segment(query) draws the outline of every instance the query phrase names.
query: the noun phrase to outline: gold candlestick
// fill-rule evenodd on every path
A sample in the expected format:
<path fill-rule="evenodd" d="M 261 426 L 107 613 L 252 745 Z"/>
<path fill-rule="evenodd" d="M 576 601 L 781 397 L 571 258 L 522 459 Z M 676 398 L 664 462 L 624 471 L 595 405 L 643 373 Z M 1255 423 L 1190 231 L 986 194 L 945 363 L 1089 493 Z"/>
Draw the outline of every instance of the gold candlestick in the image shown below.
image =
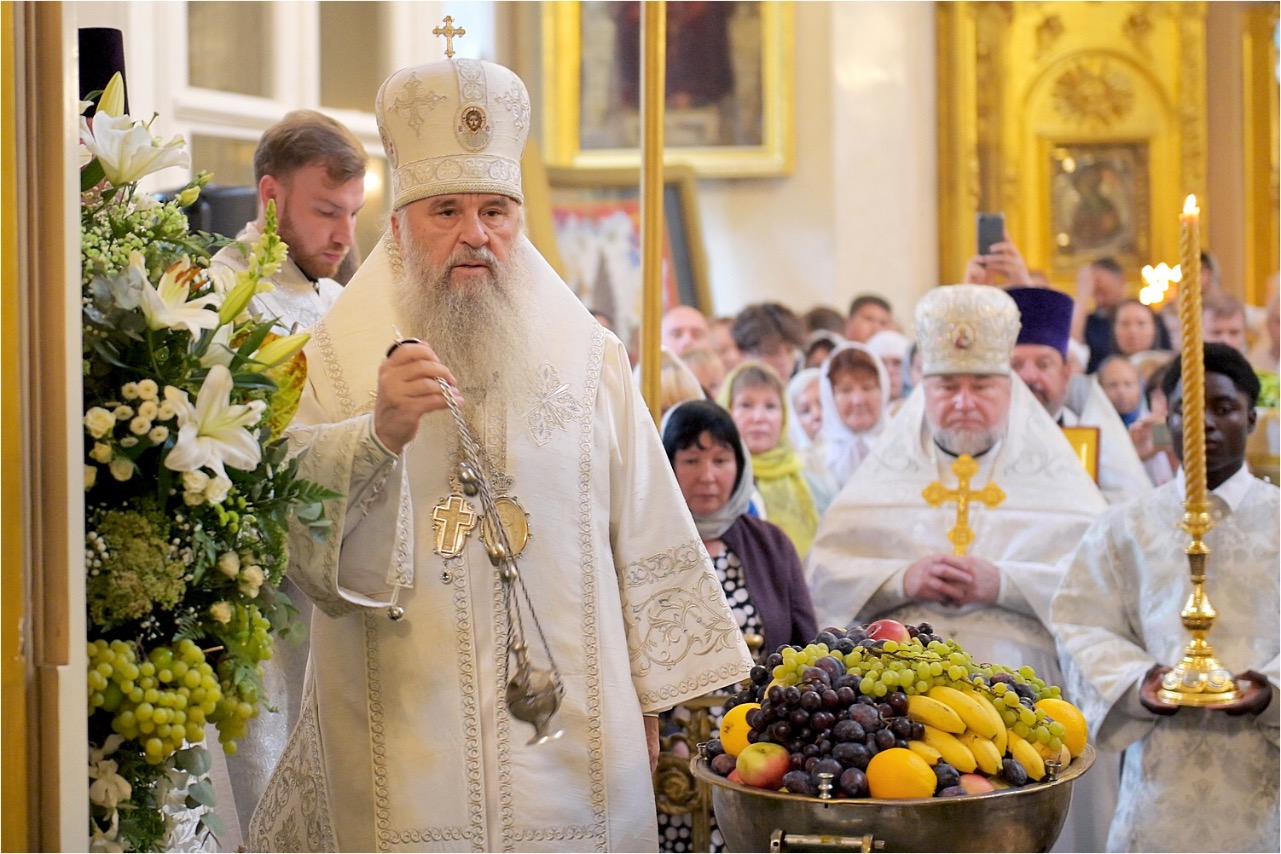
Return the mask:
<path fill-rule="evenodd" d="M 1180 240 L 1182 279 L 1179 297 L 1179 311 L 1182 328 L 1181 370 L 1182 376 L 1183 467 L 1185 478 L 1185 513 L 1179 526 L 1193 538 L 1186 549 L 1193 589 L 1180 615 L 1184 626 L 1192 636 L 1180 661 L 1163 678 L 1159 697 L 1173 704 L 1187 706 L 1206 706 L 1229 702 L 1240 695 L 1230 672 L 1219 662 L 1206 638 L 1217 616 L 1205 592 L 1206 564 L 1210 550 L 1203 538 L 1214 524 L 1210 517 L 1206 470 L 1204 410 L 1205 400 L 1204 357 L 1200 279 L 1199 213 L 1194 196 L 1188 196 L 1180 221 Z"/>

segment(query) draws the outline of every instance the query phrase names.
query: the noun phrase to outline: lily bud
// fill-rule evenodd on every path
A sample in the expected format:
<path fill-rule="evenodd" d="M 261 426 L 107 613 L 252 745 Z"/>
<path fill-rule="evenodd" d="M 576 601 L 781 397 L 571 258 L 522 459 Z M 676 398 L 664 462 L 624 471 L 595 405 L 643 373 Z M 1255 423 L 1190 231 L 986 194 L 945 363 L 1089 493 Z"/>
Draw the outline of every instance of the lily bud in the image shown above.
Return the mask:
<path fill-rule="evenodd" d="M 277 337 L 263 344 L 252 357 L 257 364 L 251 366 L 253 370 L 262 371 L 283 363 L 293 357 L 310 339 L 310 333 L 298 333 L 292 335 Z"/>
<path fill-rule="evenodd" d="M 250 276 L 240 274 L 237 278 L 237 284 L 225 298 L 219 311 L 219 324 L 227 324 L 233 322 L 246 308 L 257 292 L 257 282 Z"/>
<path fill-rule="evenodd" d="M 117 71 L 112 76 L 99 99 L 97 112 L 108 116 L 117 117 L 124 114 L 124 82 L 121 73 Z"/>

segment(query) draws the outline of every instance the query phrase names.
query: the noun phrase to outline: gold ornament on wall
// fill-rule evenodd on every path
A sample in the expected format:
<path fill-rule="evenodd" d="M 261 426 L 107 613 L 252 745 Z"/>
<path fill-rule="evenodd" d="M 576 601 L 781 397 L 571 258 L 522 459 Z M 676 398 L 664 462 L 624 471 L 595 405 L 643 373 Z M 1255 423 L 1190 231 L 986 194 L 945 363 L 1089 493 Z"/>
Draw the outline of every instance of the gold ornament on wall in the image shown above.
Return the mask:
<path fill-rule="evenodd" d="M 1054 85 L 1053 98 L 1055 108 L 1063 118 L 1076 121 L 1082 124 L 1105 128 L 1125 118 L 1133 107 L 1134 91 L 1129 77 L 1106 60 L 1097 58 L 1079 61 L 1059 76 Z"/>

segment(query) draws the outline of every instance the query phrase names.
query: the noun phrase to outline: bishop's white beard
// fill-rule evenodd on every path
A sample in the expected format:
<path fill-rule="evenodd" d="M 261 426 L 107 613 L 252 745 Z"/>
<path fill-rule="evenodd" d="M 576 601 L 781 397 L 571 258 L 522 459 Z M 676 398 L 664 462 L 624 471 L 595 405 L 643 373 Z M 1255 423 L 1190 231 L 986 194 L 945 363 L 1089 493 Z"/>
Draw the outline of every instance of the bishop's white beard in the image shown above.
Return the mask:
<path fill-rule="evenodd" d="M 407 236 L 398 253 L 394 244 L 389 248 L 402 259 L 395 290 L 396 306 L 404 335 L 421 339 L 431 346 L 440 361 L 452 371 L 468 403 L 522 401 L 534 386 L 527 288 L 515 286 L 513 262 L 500 263 L 490 250 L 461 248 L 441 265 L 432 264 L 425 249 Z M 450 282 L 451 267 L 466 260 L 485 260 L 492 270 L 488 282 L 459 288 Z"/>
<path fill-rule="evenodd" d="M 941 448 L 954 456 L 966 454 L 976 458 L 989 451 L 1005 434 L 1005 425 L 999 427 L 982 430 L 972 430 L 956 428 L 942 428 L 933 430 L 935 441 Z"/>

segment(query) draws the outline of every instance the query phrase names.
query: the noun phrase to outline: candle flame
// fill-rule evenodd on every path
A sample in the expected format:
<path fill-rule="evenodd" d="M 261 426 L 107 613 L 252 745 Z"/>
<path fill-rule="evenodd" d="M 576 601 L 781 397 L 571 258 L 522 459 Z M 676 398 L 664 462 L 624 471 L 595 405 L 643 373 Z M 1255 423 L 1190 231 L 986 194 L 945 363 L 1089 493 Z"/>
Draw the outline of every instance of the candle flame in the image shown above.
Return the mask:
<path fill-rule="evenodd" d="M 1199 213 L 1199 209 L 1197 206 L 1195 194 L 1191 194 L 1187 196 L 1183 210 L 1183 214 L 1195 214 Z"/>

